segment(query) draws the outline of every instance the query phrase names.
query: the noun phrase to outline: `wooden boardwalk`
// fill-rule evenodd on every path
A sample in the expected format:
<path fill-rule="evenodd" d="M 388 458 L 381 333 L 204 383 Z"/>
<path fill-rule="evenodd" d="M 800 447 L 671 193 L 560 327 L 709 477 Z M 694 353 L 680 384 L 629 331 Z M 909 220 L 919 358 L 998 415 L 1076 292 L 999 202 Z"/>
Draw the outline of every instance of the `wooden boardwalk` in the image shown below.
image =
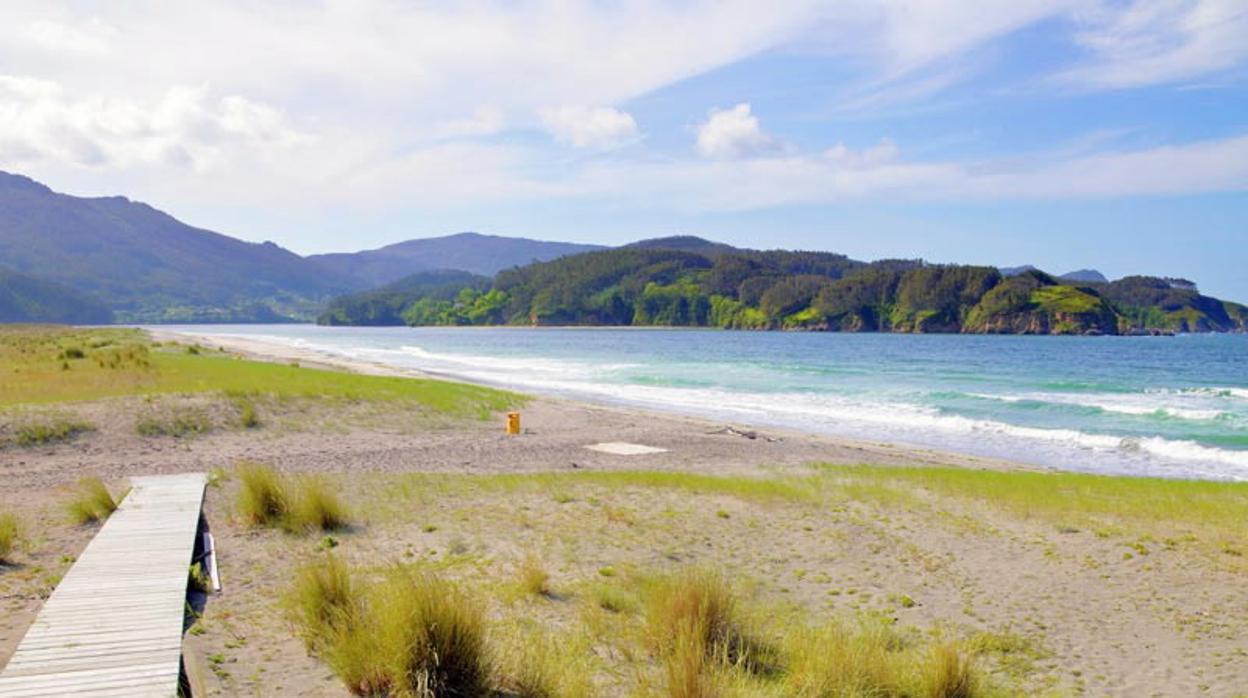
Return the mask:
<path fill-rule="evenodd" d="M 0 697 L 85 695 L 90 696 L 158 696 L 168 698 L 177 694 L 188 576 L 204 492 L 205 477 L 197 474 L 131 478 L 132 489 L 54 590 L 0 676 Z"/>

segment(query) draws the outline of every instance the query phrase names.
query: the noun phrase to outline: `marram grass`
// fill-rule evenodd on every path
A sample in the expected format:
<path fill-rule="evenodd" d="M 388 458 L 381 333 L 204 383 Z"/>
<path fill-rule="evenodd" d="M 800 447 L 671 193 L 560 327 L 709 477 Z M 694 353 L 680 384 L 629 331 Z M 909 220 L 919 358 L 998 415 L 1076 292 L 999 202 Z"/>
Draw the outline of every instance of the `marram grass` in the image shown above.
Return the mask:
<path fill-rule="evenodd" d="M 309 475 L 293 477 L 282 474 L 267 464 L 243 460 L 236 467 L 236 478 L 239 484 L 235 508 L 239 517 L 248 526 L 282 528 L 290 532 L 331 531 L 346 527 L 349 523 L 350 515 L 331 482 L 325 476 Z"/>
<path fill-rule="evenodd" d="M 12 554 L 18 545 L 22 535 L 22 527 L 21 522 L 17 515 L 11 512 L 0 512 L 0 563 L 10 562 Z"/>
<path fill-rule="evenodd" d="M 69 516 L 74 523 L 82 525 L 107 519 L 117 509 L 118 504 L 104 483 L 97 477 L 89 476 L 80 479 L 72 496 L 66 505 Z"/>

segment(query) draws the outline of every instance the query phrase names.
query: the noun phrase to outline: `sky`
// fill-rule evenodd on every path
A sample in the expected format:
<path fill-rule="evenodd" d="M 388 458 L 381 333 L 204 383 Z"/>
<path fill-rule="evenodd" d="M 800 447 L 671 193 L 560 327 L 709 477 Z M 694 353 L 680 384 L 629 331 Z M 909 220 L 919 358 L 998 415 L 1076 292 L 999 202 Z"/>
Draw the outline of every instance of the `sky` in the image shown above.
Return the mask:
<path fill-rule="evenodd" d="M 0 170 L 27 174 L 62 192 L 88 196 L 121 194 L 151 204 L 191 224 L 254 241 L 271 240 L 302 254 L 370 248 L 402 240 L 465 231 L 611 244 L 664 235 L 692 234 L 747 247 L 832 250 L 861 259 L 895 257 L 997 265 L 1033 264 L 1056 273 L 1092 266 L 1112 277 L 1139 273 L 1192 278 L 1208 293 L 1248 302 L 1248 5 L 1242 0 L 924 0 L 817 2 L 800 0 L 467 2 L 189 2 L 8 0 L 0 5 Z"/>

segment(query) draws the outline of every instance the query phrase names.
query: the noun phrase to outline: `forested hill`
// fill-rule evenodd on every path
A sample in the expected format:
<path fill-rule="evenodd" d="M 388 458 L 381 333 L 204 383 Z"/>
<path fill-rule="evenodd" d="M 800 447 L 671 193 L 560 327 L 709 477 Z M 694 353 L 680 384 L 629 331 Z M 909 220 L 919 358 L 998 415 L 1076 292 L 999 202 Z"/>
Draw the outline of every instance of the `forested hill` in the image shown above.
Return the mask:
<path fill-rule="evenodd" d="M 929 264 L 912 260 L 887 260 L 864 263 L 833 253 L 736 249 L 694 238 L 683 237 L 642 243 L 610 250 L 582 254 L 499 272 L 489 287 L 477 281 L 452 294 L 449 288 L 388 289 L 384 294 L 389 309 L 381 321 L 376 313 L 352 311 L 349 304 L 335 304 L 335 314 L 321 319 L 336 324 L 485 325 L 647 325 L 799 330 L 1058 334 L 1100 334 L 1241 331 L 1248 329 L 1248 308 L 1201 295 L 1188 281 L 1133 276 L 1110 283 L 1065 280 L 1034 269 L 1008 278 L 992 267 Z"/>

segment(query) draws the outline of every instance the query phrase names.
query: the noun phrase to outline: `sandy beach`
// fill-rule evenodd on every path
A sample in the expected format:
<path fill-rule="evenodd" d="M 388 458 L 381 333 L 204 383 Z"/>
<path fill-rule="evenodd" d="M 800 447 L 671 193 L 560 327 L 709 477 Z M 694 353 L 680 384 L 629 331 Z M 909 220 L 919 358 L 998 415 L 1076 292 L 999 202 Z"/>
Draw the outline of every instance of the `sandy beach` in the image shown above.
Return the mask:
<path fill-rule="evenodd" d="M 65 525 L 59 502 L 79 476 L 98 475 L 119 491 L 131 475 L 197 471 L 226 473 L 225 481 L 209 489 L 205 511 L 220 548 L 225 591 L 210 598 L 198 631 L 187 638 L 214 693 L 222 695 L 345 695 L 339 681 L 295 639 L 277 603 L 291 567 L 315 551 L 319 539 L 248 528 L 235 516 L 229 472 L 240 461 L 264 462 L 285 473 L 320 473 L 335 480 L 359 523 L 337 537 L 343 557 L 365 566 L 403 559 L 473 559 L 446 568 L 483 585 L 499 585 L 526 553 L 543 558 L 559 592 L 549 600 L 504 601 L 492 614 L 535 619 L 553 632 L 575 624 L 599 569 L 650 570 L 681 564 L 715 564 L 739 574 L 753 597 L 805 608 L 810 614 L 881 613 L 924 632 L 1012 639 L 984 653 L 984 666 L 1030 695 L 1239 696 L 1248 681 L 1248 593 L 1237 557 L 1224 559 L 1138 532 L 1110 532 L 946 497 L 921 487 L 893 497 L 852 476 L 828 481 L 840 503 L 826 508 L 719 492 L 576 480 L 583 475 L 644 472 L 759 478 L 804 476 L 812 463 L 888 466 L 942 466 L 1010 472 L 1033 469 L 1005 462 L 879 443 L 860 442 L 548 398 L 534 398 L 521 407 L 524 431 L 519 437 L 503 434 L 502 414 L 483 421 L 439 418 L 363 403 L 258 402 L 264 426 L 257 430 L 215 429 L 192 439 L 152 438 L 135 433 L 133 414 L 194 403 L 209 412 L 223 408 L 213 396 L 114 397 L 71 405 L 95 430 L 68 443 L 0 450 L 0 504 L 29 521 L 36 544 L 0 577 L 0 666 L 5 662 L 56 580 L 91 537 L 93 528 Z M 410 372 L 252 340 L 196 337 L 156 331 L 155 340 L 202 344 L 247 358 L 368 374 L 418 377 Z M 570 478 L 508 485 L 512 490 L 473 486 L 508 475 Z M 645 445 L 657 452 L 622 456 L 586 447 L 611 442 Z M 589 649 L 598 658 L 622 651 L 604 640 Z M 418 491 L 410 501 L 393 499 L 398 491 Z"/>

